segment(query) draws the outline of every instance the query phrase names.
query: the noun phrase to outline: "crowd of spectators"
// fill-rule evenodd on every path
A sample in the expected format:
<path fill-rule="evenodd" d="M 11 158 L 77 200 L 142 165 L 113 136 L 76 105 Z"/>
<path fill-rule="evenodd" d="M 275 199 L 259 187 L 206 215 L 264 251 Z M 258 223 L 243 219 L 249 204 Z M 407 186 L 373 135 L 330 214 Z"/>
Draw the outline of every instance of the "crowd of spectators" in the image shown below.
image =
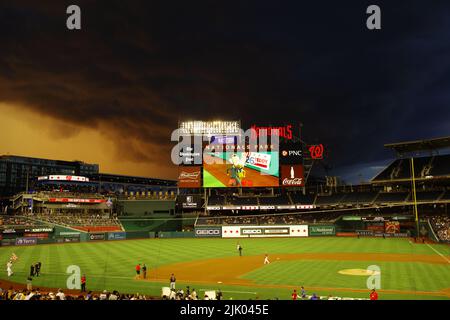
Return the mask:
<path fill-rule="evenodd" d="M 446 241 L 450 241 L 450 216 L 434 216 L 429 218 L 432 226 L 440 240 Z"/>
<path fill-rule="evenodd" d="M 34 188 L 38 192 L 63 193 L 71 193 L 75 195 L 96 194 L 97 194 L 97 187 L 95 186 L 75 184 L 39 184 Z"/>
<path fill-rule="evenodd" d="M 4 215 L 0 215 L 0 228 L 9 227 L 16 227 L 35 226 L 40 225 L 40 223 L 35 221 L 31 220 L 24 216 L 16 216 Z"/>
<path fill-rule="evenodd" d="M 81 226 L 85 227 L 94 226 L 121 226 L 120 222 L 116 216 L 103 215 L 97 214 L 73 214 L 75 213 L 67 214 L 56 214 L 36 213 L 35 216 L 37 219 L 51 223 L 69 226 Z"/>
<path fill-rule="evenodd" d="M 62 198 L 60 197 L 69 198 L 81 198 L 98 199 L 102 199 L 106 197 L 96 193 L 80 193 L 67 190 L 57 191 L 58 190 L 54 191 L 40 191 L 36 193 L 36 195 L 45 198 Z"/>
<path fill-rule="evenodd" d="M 115 290 L 111 292 L 105 290 L 101 293 L 94 293 L 90 291 L 84 294 L 66 293 L 61 289 L 54 292 L 41 292 L 39 288 L 31 290 L 14 289 L 12 287 L 7 290 L 0 289 L 0 300 L 154 300 L 156 298 L 137 293 L 135 294 L 121 294 Z"/>
<path fill-rule="evenodd" d="M 11 287 L 8 289 L 4 289 L 0 288 L 0 300 L 39 300 L 43 301 L 48 300 L 101 300 L 105 301 L 110 300 L 160 300 L 161 298 L 154 297 L 138 293 L 134 294 L 122 294 L 115 290 L 111 292 L 105 290 L 100 293 L 95 293 L 91 291 L 87 293 L 66 293 L 61 289 L 59 289 L 54 292 L 42 292 L 39 288 L 30 290 L 23 289 L 15 289 Z M 215 291 L 215 296 L 209 297 L 206 292 L 201 295 L 200 296 L 194 288 L 191 290 L 188 286 L 185 290 L 181 289 L 171 291 L 170 296 L 162 296 L 162 300 L 223 300 L 224 298 L 221 290 Z M 302 291 L 297 294 L 295 289 L 292 295 L 292 300 L 348 300 L 353 298 L 342 298 L 329 295 L 330 296 L 318 296 L 314 293 L 311 295 L 307 295 L 303 288 Z M 255 300 L 260 300 L 257 296 Z M 357 299 L 361 301 L 366 299 Z M 278 298 L 274 298 L 274 300 L 278 300 Z"/>
<path fill-rule="evenodd" d="M 218 300 L 222 298 L 222 294 L 220 290 L 217 292 L 215 297 L 210 297 L 205 293 L 202 298 L 193 287 L 191 290 L 189 286 L 188 287 L 187 285 L 186 290 L 181 289 L 175 290 L 171 290 L 171 292 L 169 296 L 163 295 L 162 298 L 164 300 L 213 300 L 218 299 Z"/>
<path fill-rule="evenodd" d="M 235 216 L 213 217 L 199 217 L 197 224 L 202 225 L 202 224 L 207 225 L 295 225 L 309 223 L 326 223 L 332 222 L 340 215 L 333 212 L 328 213 L 320 213 L 322 214 L 314 213 L 294 214 L 276 215 L 272 214 L 249 216 Z"/>

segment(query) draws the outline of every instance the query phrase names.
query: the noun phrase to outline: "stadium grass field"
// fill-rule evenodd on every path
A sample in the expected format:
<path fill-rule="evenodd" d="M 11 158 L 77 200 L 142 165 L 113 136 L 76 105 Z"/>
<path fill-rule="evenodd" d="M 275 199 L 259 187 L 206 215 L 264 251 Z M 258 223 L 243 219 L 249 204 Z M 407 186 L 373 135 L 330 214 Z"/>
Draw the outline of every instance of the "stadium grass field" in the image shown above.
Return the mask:
<path fill-rule="evenodd" d="M 20 258 L 13 267 L 15 274 L 8 280 L 25 284 L 31 263 L 42 261 L 41 276 L 33 280 L 33 287 L 66 288 L 66 270 L 69 265 L 78 265 L 87 277 L 87 289 L 97 291 L 106 290 L 117 290 L 124 293 L 136 293 L 160 296 L 162 286 L 167 286 L 171 271 L 177 276 L 177 288 L 194 287 L 202 297 L 204 290 L 222 289 L 225 299 L 290 299 L 291 290 L 304 286 L 308 294 L 329 295 L 343 297 L 368 298 L 369 292 L 366 286 L 367 276 L 343 275 L 338 272 L 345 269 L 365 269 L 371 265 L 379 265 L 381 272 L 381 288 L 378 292 L 380 299 L 450 299 L 450 246 L 435 244 L 416 244 L 407 239 L 398 239 L 314 237 L 303 238 L 239 239 L 243 249 L 243 257 L 239 257 L 236 248 L 237 239 L 155 239 L 58 244 L 0 248 L 0 260 L 4 266 L 14 251 Z M 137 263 L 146 263 L 149 280 L 135 280 L 135 267 Z M 271 264 L 263 265 L 264 253 L 269 253 Z M 0 272 L 0 279 L 8 279 L 5 266 Z"/>

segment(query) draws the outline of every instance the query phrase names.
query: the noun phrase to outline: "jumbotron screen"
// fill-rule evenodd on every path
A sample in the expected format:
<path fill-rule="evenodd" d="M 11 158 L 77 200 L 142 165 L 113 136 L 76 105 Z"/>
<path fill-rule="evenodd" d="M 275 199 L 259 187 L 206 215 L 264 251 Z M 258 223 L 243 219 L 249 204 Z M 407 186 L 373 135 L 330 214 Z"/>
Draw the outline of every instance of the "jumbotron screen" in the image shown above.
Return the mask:
<path fill-rule="evenodd" d="M 211 187 L 215 188 L 226 187 L 274 187 L 279 186 L 279 156 L 278 152 L 273 152 L 267 151 L 265 152 L 215 152 L 205 153 L 203 159 L 203 187 Z"/>

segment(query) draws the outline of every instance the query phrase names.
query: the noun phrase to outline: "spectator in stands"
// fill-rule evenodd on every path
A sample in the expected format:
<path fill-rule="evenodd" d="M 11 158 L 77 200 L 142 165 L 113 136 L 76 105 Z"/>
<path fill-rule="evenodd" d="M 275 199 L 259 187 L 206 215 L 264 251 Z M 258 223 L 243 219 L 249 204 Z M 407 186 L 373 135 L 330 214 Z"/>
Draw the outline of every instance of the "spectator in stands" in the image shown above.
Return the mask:
<path fill-rule="evenodd" d="M 58 289 L 58 293 L 56 294 L 56 298 L 59 300 L 66 300 L 66 297 L 63 291 L 61 290 L 63 289 Z"/>
<path fill-rule="evenodd" d="M 27 285 L 27 290 L 31 291 L 32 289 L 32 277 L 29 276 L 27 279 L 26 283 Z"/>
<path fill-rule="evenodd" d="M 194 287 L 191 294 L 192 300 L 197 300 L 198 299 L 197 294 L 195 290 L 195 289 Z"/>
<path fill-rule="evenodd" d="M 100 293 L 99 300 L 107 300 L 108 298 L 108 291 L 106 290 L 105 289 L 101 295 Z"/>
<path fill-rule="evenodd" d="M 114 290 L 112 294 L 109 296 L 109 300 L 118 300 L 118 294 L 119 296 L 118 292 Z"/>

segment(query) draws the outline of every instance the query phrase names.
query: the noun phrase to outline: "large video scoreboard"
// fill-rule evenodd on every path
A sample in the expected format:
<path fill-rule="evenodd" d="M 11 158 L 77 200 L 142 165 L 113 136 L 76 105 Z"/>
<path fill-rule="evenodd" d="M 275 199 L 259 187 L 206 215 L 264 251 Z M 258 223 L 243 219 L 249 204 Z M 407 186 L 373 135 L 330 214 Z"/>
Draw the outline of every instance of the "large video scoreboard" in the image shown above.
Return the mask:
<path fill-rule="evenodd" d="M 179 188 L 199 188 L 256 187 L 285 187 L 304 186 L 303 151 L 301 143 L 293 139 L 296 127 L 292 124 L 276 126 L 252 126 L 246 130 L 242 129 L 239 121 L 187 121 L 179 123 L 178 136 L 178 143 L 174 151 L 178 156 L 179 173 L 178 184 Z"/>

